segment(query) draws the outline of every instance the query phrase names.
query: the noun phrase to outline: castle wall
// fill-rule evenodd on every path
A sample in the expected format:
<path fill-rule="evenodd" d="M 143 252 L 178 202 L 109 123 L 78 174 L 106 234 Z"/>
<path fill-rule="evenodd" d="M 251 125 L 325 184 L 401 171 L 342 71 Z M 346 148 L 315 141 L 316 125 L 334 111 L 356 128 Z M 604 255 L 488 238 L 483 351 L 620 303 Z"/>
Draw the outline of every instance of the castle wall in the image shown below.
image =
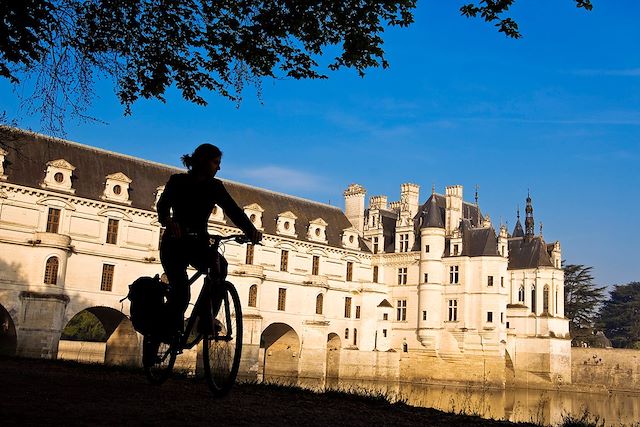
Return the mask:
<path fill-rule="evenodd" d="M 640 350 L 629 349 L 597 348 L 586 348 L 572 347 L 571 352 L 571 367 L 572 381 L 576 386 L 584 385 L 589 387 L 604 388 L 611 390 L 631 390 L 636 391 L 640 390 Z"/>

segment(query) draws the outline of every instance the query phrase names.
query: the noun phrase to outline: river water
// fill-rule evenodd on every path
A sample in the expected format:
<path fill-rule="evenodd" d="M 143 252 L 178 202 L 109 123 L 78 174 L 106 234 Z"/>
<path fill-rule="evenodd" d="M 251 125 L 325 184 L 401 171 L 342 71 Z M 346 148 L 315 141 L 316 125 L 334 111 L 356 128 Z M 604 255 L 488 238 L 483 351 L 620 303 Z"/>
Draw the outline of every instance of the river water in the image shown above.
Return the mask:
<path fill-rule="evenodd" d="M 579 419 L 587 414 L 591 421 L 599 420 L 598 425 L 613 426 L 633 426 L 640 427 L 640 394 L 622 393 L 585 393 L 515 388 L 502 390 L 450 386 L 401 383 L 395 384 L 376 382 L 350 382 L 341 380 L 337 388 L 353 392 L 381 394 L 393 401 L 401 400 L 412 406 L 429 407 L 449 412 L 462 413 L 500 420 L 532 422 L 547 425 L 559 425 L 568 414 Z"/>

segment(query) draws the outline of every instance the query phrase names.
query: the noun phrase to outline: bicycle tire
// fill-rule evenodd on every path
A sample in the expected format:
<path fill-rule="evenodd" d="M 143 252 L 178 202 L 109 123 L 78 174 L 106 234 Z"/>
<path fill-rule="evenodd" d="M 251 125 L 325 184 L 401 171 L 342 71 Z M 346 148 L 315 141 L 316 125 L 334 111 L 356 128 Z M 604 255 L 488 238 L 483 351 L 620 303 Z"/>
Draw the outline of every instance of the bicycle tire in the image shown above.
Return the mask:
<path fill-rule="evenodd" d="M 235 382 L 239 368 L 242 350 L 242 339 L 243 335 L 242 314 L 240 299 L 234 286 L 229 282 L 224 282 L 227 305 L 224 300 L 215 318 L 214 327 L 214 333 L 203 336 L 203 361 L 205 377 L 211 392 L 217 397 L 221 397 L 227 394 Z M 231 337 L 226 337 L 227 326 L 226 313 L 228 307 L 232 324 Z"/>
<path fill-rule="evenodd" d="M 143 366 L 148 380 L 151 384 L 160 385 L 168 379 L 173 369 L 177 355 L 175 349 L 169 344 L 163 342 L 159 342 L 152 337 L 145 336 L 143 343 Z"/>

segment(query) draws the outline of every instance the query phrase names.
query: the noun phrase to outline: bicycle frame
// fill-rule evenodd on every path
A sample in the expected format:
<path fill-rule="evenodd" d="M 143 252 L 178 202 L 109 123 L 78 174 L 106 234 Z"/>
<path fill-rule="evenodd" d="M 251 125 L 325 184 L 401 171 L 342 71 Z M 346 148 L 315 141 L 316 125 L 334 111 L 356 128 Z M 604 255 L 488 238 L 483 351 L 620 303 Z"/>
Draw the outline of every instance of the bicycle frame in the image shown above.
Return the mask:
<path fill-rule="evenodd" d="M 187 323 L 183 336 L 179 344 L 181 349 L 191 349 L 200 342 L 203 338 L 202 334 L 198 333 L 196 337 L 190 342 L 188 341 L 195 325 L 196 319 L 210 315 L 211 311 L 210 307 L 212 291 L 212 286 L 225 286 L 225 282 L 218 277 L 211 279 L 211 267 L 209 267 L 207 272 L 198 271 L 188 280 L 188 286 L 190 286 L 198 280 L 201 276 L 205 276 L 204 283 Z M 221 303 L 220 308 L 224 305 L 225 311 L 226 331 L 225 335 L 216 337 L 217 340 L 229 341 L 233 338 L 232 322 L 229 307 L 229 301 L 227 292 L 223 292 L 224 297 Z M 215 235 L 210 237 L 212 242 L 211 246 L 215 254 L 218 253 L 219 245 L 223 240 L 240 239 L 245 238 L 244 235 L 220 236 Z M 220 270 L 220 258 L 216 258 L 216 268 L 219 273 Z"/>

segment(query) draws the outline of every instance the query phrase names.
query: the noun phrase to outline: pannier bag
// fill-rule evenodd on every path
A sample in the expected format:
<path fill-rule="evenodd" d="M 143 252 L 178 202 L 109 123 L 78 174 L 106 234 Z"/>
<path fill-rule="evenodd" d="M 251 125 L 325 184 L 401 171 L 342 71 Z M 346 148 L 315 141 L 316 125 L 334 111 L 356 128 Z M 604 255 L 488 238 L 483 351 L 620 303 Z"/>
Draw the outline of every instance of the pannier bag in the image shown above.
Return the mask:
<path fill-rule="evenodd" d="M 127 298 L 130 300 L 130 318 L 135 330 L 144 335 L 159 333 L 164 330 L 166 318 L 165 313 L 166 309 L 165 298 L 168 290 L 166 286 L 160 279 L 158 274 L 153 277 L 141 277 L 135 280 L 129 287 L 129 293 L 122 301 Z"/>

